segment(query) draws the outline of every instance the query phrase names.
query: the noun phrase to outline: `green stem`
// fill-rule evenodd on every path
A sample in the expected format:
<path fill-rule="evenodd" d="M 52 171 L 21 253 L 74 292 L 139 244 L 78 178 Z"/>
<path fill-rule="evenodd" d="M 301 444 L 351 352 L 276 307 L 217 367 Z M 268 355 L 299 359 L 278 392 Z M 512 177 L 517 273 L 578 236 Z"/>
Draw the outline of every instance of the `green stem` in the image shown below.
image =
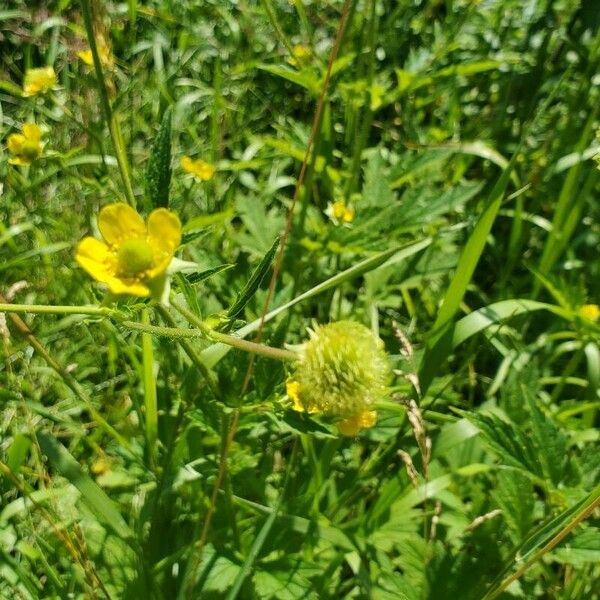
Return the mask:
<path fill-rule="evenodd" d="M 116 115 L 112 111 L 108 93 L 103 73 L 102 66 L 97 47 L 93 27 L 92 16 L 92 12 L 90 0 L 81 0 L 81 5 L 86 33 L 93 59 L 97 82 L 100 98 L 100 102 L 113 144 L 119 169 L 124 186 L 127 200 L 132 207 L 136 208 L 136 201 L 131 182 L 130 171 L 119 123 Z"/>
<path fill-rule="evenodd" d="M 157 461 L 158 421 L 156 383 L 154 375 L 154 362 L 153 343 L 151 334 L 144 332 L 142 336 L 143 381 L 144 385 L 145 421 L 145 428 L 148 458 L 150 465 L 156 469 Z M 146 306 L 142 312 L 142 323 L 147 326 L 150 323 L 149 310 Z"/>
<path fill-rule="evenodd" d="M 182 337 L 178 339 L 178 342 L 190 359 L 202 374 L 216 399 L 221 399 L 221 393 L 219 389 L 218 384 L 213 374 L 204 363 L 190 342 Z M 175 326 L 175 320 L 165 307 L 160 304 L 157 309 L 162 318 L 173 327 Z M 181 330 L 185 332 L 189 330 Z M 196 331 L 192 331 L 193 333 L 197 333 Z"/>
<path fill-rule="evenodd" d="M 116 317 L 118 313 L 114 310 L 106 307 L 89 306 L 47 305 L 7 304 L 0 303 L 0 312 L 13 313 L 48 314 L 76 314 L 97 316 Z"/>
<path fill-rule="evenodd" d="M 250 353 L 261 355 L 278 360 L 291 361 L 297 360 L 298 356 L 295 352 L 288 350 L 276 348 L 253 342 L 231 335 L 215 331 L 209 328 L 191 311 L 175 302 L 171 301 L 172 306 L 191 324 L 198 328 L 206 337 L 214 341 L 223 343 Z"/>
<path fill-rule="evenodd" d="M 261 3 L 274 30 L 277 36 L 282 43 L 286 48 L 291 58 L 294 56 L 294 50 L 292 45 L 286 36 L 278 21 L 274 10 L 270 0 L 261 0 Z"/>

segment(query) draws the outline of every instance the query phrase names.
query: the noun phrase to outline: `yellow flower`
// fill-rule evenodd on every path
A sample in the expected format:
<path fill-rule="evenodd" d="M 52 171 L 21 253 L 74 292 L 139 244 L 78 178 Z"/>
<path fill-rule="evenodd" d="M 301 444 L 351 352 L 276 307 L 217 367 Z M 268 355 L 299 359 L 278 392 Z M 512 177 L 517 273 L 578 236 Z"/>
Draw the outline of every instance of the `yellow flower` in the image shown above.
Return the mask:
<path fill-rule="evenodd" d="M 52 66 L 29 69 L 25 73 L 23 85 L 23 96 L 28 97 L 43 93 L 49 90 L 55 86 L 57 81 L 56 74 Z"/>
<path fill-rule="evenodd" d="M 580 316 L 591 321 L 597 321 L 600 316 L 600 307 L 595 304 L 587 304 L 580 307 L 579 312 Z"/>
<path fill-rule="evenodd" d="M 297 44 L 292 48 L 293 52 L 292 57 L 288 58 L 288 63 L 294 66 L 300 65 L 307 62 L 312 55 L 311 49 L 307 46 L 301 44 Z"/>
<path fill-rule="evenodd" d="M 164 208 L 155 209 L 150 215 L 146 224 L 141 216 L 135 210 L 125 203 L 115 203 L 106 206 L 101 210 L 98 219 L 98 226 L 104 241 L 89 237 L 84 238 L 77 247 L 75 258 L 79 265 L 98 281 L 107 285 L 112 294 L 126 294 L 143 297 L 156 294 L 158 288 L 164 288 L 166 271 L 181 241 L 181 225 L 178 216 Z"/>
<path fill-rule="evenodd" d="M 213 165 L 199 159 L 194 160 L 188 156 L 183 156 L 181 159 L 181 165 L 185 172 L 193 175 L 197 178 L 203 181 L 207 181 L 211 179 L 215 173 L 216 169 Z"/>
<path fill-rule="evenodd" d="M 112 55 L 108 46 L 102 39 L 97 43 L 97 48 L 101 64 L 110 69 L 114 64 Z M 91 67 L 94 66 L 91 48 L 78 53 L 78 57 L 87 65 Z"/>
<path fill-rule="evenodd" d="M 347 206 L 344 200 L 340 200 L 328 205 L 326 213 L 336 224 L 343 223 L 350 223 L 354 220 L 355 214 L 354 208 Z"/>
<path fill-rule="evenodd" d="M 286 385 L 287 396 L 293 401 L 293 410 L 311 413 L 317 412 L 338 418 L 337 428 L 344 435 L 355 435 L 360 429 L 375 426 L 377 416 L 373 406 L 386 395 L 390 370 L 387 356 L 383 348 L 383 343 L 365 326 L 349 321 L 341 321 L 316 328 L 307 342 L 300 347 L 300 355 L 293 375 Z"/>
<path fill-rule="evenodd" d="M 17 165 L 28 165 L 41 156 L 42 152 L 41 133 L 40 127 L 34 123 L 26 123 L 22 125 L 22 133 L 15 133 L 10 135 L 7 140 L 7 147 L 9 151 L 13 156 L 9 161 L 10 164 Z"/>

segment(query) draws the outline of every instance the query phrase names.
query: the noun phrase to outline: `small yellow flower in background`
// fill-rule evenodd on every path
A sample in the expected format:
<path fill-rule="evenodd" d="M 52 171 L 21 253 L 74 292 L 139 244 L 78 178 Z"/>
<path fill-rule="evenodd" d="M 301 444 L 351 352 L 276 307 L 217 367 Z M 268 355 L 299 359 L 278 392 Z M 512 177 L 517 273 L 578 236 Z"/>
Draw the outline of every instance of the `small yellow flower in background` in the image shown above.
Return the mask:
<path fill-rule="evenodd" d="M 586 319 L 593 321 L 597 321 L 600 317 L 600 307 L 595 304 L 587 304 L 580 307 L 579 312 L 580 316 Z"/>
<path fill-rule="evenodd" d="M 347 224 L 353 222 L 355 215 L 355 210 L 340 199 L 328 205 L 326 213 L 336 224 L 346 223 Z"/>
<path fill-rule="evenodd" d="M 34 96 L 52 89 L 56 85 L 57 79 L 56 74 L 52 66 L 29 69 L 25 73 L 23 85 L 23 96 L 27 97 Z"/>
<path fill-rule="evenodd" d="M 156 209 L 150 214 L 146 225 L 143 219 L 135 210 L 125 203 L 116 203 L 105 206 L 100 212 L 98 218 L 98 226 L 104 242 L 92 237 L 85 237 L 78 245 L 75 257 L 78 264 L 96 280 L 107 285 L 112 294 L 127 294 L 140 297 L 157 296 L 165 286 L 166 272 L 181 241 L 181 224 L 177 215 L 164 208 Z"/>
<path fill-rule="evenodd" d="M 388 359 L 381 341 L 365 326 L 349 321 L 341 321 L 318 327 L 310 332 L 310 339 L 301 346 L 299 359 L 294 373 L 286 385 L 287 396 L 292 400 L 294 410 L 311 413 L 320 413 L 338 418 L 337 428 L 344 435 L 355 435 L 362 429 L 376 425 L 377 415 L 373 406 L 386 395 L 390 369 Z"/>
<path fill-rule="evenodd" d="M 217 169 L 211 164 L 199 159 L 195 160 L 188 156 L 183 156 L 181 159 L 181 165 L 184 171 L 203 181 L 208 181 L 213 177 Z"/>
<path fill-rule="evenodd" d="M 98 54 L 102 65 L 110 69 L 113 67 L 114 63 L 112 54 L 109 47 L 104 40 L 98 40 L 97 46 Z M 94 67 L 92 51 L 89 48 L 86 50 L 78 52 L 78 56 L 87 66 Z"/>
<path fill-rule="evenodd" d="M 26 123 L 22 125 L 22 133 L 14 133 L 9 136 L 7 140 L 7 147 L 10 153 L 14 157 L 9 160 L 10 164 L 23 166 L 30 164 L 41 156 L 43 147 L 41 140 L 42 133 L 40 127 L 34 123 Z"/>
<path fill-rule="evenodd" d="M 305 63 L 308 62 L 312 55 L 311 49 L 307 46 L 300 44 L 296 44 L 292 49 L 294 54 L 288 58 L 287 62 L 294 66 L 300 66 Z"/>

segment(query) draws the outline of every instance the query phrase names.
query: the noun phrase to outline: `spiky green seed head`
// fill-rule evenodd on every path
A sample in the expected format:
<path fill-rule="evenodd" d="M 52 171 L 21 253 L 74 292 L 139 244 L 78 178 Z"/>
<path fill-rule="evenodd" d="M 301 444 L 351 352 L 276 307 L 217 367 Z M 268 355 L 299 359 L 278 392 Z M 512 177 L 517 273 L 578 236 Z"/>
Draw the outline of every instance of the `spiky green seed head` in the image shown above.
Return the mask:
<path fill-rule="evenodd" d="M 350 321 L 341 321 L 318 327 L 313 331 L 309 330 L 310 338 L 301 348 L 300 359 L 290 380 L 294 403 L 308 412 L 319 412 L 329 415 L 345 417 L 360 414 L 373 408 L 376 402 L 386 395 L 390 372 L 388 357 L 384 350 L 382 341 L 374 335 L 366 326 Z"/>

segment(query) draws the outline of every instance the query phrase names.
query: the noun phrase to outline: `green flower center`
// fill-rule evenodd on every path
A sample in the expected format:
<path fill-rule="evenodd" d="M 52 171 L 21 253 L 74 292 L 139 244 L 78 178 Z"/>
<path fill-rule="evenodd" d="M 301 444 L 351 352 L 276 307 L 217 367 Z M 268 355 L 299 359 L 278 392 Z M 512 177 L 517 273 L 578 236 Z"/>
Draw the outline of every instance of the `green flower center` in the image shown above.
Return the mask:
<path fill-rule="evenodd" d="M 152 266 L 153 260 L 153 255 L 152 248 L 146 240 L 125 240 L 120 246 L 118 250 L 117 257 L 119 273 L 126 276 L 135 276 L 141 274 Z"/>
<path fill-rule="evenodd" d="M 24 158 L 30 161 L 35 159 L 40 156 L 40 146 L 38 142 L 30 141 L 25 141 L 22 146 L 21 153 Z"/>

